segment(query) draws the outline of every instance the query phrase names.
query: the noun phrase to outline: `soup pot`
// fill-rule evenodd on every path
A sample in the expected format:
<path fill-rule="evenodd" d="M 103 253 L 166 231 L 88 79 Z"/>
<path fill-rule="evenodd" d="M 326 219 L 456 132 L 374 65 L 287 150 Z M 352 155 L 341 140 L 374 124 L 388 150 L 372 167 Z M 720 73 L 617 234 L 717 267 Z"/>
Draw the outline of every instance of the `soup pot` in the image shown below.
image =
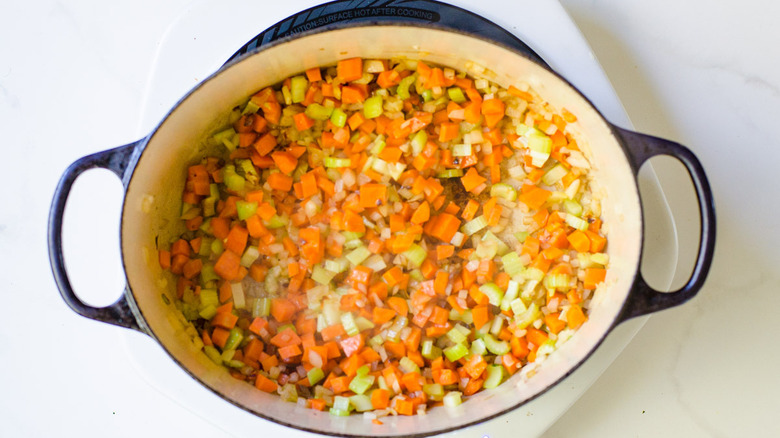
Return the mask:
<path fill-rule="evenodd" d="M 592 354 L 613 328 L 627 319 L 682 304 L 701 290 L 711 264 L 714 248 L 715 214 L 711 190 L 701 163 L 687 148 L 673 142 L 623 129 L 609 123 L 578 90 L 544 64 L 533 52 L 514 41 L 450 29 L 437 25 L 371 18 L 369 22 L 326 23 L 323 27 L 286 36 L 267 44 L 261 37 L 250 47 L 183 97 L 147 137 L 130 144 L 83 157 L 67 168 L 55 192 L 48 227 L 50 261 L 57 285 L 65 302 L 77 313 L 93 319 L 140 331 L 155 339 L 181 368 L 217 395 L 252 414 L 298 429 L 336 436 L 425 436 L 461 428 L 499 416 L 537 397 L 569 375 Z M 352 57 L 375 58 L 411 58 L 469 71 L 476 65 L 485 67 L 484 75 L 503 87 L 525 81 L 556 108 L 566 108 L 579 118 L 571 127 L 591 162 L 594 180 L 605 193 L 601 215 L 608 228 L 610 264 L 604 288 L 596 294 L 588 321 L 527 378 L 517 373 L 496 389 L 479 392 L 456 408 L 433 408 L 424 416 L 385 417 L 381 426 L 355 415 L 343 418 L 291 404 L 231 377 L 225 369 L 216 365 L 192 342 L 192 330 L 177 316 L 172 305 L 161 296 L 173 287 L 157 263 L 157 240 L 168 241 L 174 236 L 173 224 L 178 216 L 187 166 L 199 158 L 206 138 L 226 122 L 229 111 L 255 92 L 314 66 L 333 65 L 339 60 Z M 127 285 L 122 297 L 111 306 L 96 308 L 82 302 L 72 290 L 64 265 L 61 240 L 62 216 L 71 185 L 83 171 L 97 167 L 109 169 L 120 178 L 125 188 L 120 227 L 121 253 Z M 643 163 L 655 155 L 669 155 L 680 161 L 690 174 L 698 201 L 701 229 L 697 259 L 690 278 L 681 289 L 671 292 L 658 292 L 648 285 L 639 271 L 643 242 L 643 214 L 636 176 Z"/>

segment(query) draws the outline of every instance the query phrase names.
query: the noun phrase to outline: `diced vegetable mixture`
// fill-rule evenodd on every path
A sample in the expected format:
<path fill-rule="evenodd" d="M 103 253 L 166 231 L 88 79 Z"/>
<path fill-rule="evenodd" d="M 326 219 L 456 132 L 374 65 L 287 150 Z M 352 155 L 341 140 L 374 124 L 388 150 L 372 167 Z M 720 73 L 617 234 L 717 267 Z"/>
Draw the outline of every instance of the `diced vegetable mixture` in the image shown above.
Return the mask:
<path fill-rule="evenodd" d="M 502 88 L 478 76 L 412 60 L 366 60 L 354 57 L 325 68 L 316 67 L 256 93 L 234 112 L 230 123 L 210 139 L 222 151 L 188 167 L 181 218 L 184 232 L 173 242 L 160 243 L 158 263 L 176 277 L 176 307 L 197 331 L 196 341 L 209 358 L 235 377 L 286 400 L 342 417 L 359 411 L 379 424 L 384 415 L 417 415 L 439 405 L 451 406 L 484 389 L 494 388 L 516 372 L 527 372 L 587 321 L 592 292 L 605 278 L 608 257 L 604 252 L 607 241 L 601 227 L 599 200 L 590 187 L 589 163 L 566 127 L 577 118 L 566 110 L 553 108 L 525 83 Z"/>

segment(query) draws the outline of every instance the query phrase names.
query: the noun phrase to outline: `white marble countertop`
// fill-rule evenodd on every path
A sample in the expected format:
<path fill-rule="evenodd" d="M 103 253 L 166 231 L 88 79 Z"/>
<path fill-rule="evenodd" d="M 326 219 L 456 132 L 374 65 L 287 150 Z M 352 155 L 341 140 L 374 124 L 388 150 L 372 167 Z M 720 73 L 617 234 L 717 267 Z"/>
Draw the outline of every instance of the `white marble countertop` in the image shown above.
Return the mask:
<path fill-rule="evenodd" d="M 560 0 L 591 45 L 638 131 L 673 139 L 689 147 L 702 161 L 715 192 L 719 226 L 716 256 L 708 282 L 698 296 L 686 305 L 653 315 L 632 342 L 582 398 L 546 433 L 544 437 L 685 437 L 780 436 L 780 424 L 776 419 L 776 398 L 780 391 L 780 348 L 776 338 L 780 331 L 778 196 L 773 182 L 780 164 L 780 138 L 775 131 L 780 108 L 780 26 L 780 3 L 768 0 L 710 2 L 703 0 L 678 1 Z M 48 265 L 44 229 L 54 187 L 65 166 L 81 156 L 135 140 L 139 127 L 142 96 L 157 47 L 168 25 L 191 4 L 190 0 L 112 2 L 36 0 L 4 3 L 0 17 L 0 129 L 4 156 L 0 196 L 0 259 L 4 316 L 0 325 L 0 436 L 136 436 L 139 431 L 192 436 L 221 436 L 207 421 L 190 415 L 183 424 L 166 421 L 183 408 L 162 396 L 140 405 L 121 396 L 133 383 L 122 378 L 124 347 L 116 344 L 115 328 L 95 330 L 96 324 L 71 312 L 57 295 Z M 118 219 L 121 189 L 114 177 L 98 174 L 85 176 L 83 185 L 105 185 L 93 222 L 76 226 L 82 236 L 101 231 L 94 223 Z M 685 205 L 691 197 L 681 170 L 663 164 L 656 170 L 672 205 Z M 123 283 L 116 272 L 96 272 L 93 278 L 79 280 L 105 292 L 84 298 L 102 306 L 115 300 Z M 100 251 L 119 251 L 115 232 L 99 236 Z M 674 211 L 682 225 L 697 221 L 694 209 Z M 685 260 L 692 236 L 679 235 Z M 88 378 L 96 368 L 104 370 L 105 382 Z M 74 209 L 96 201 L 74 197 Z"/>

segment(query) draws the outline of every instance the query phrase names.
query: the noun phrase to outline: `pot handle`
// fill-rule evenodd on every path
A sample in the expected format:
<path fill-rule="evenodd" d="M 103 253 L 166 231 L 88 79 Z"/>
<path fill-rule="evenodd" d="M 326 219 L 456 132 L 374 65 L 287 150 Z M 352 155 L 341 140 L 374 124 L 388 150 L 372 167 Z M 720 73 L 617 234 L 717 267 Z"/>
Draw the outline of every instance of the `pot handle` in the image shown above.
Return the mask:
<path fill-rule="evenodd" d="M 703 286 L 713 260 L 716 231 L 716 220 L 713 193 L 700 161 L 689 149 L 675 142 L 639 133 L 613 126 L 614 129 L 628 147 L 627 154 L 636 175 L 643 163 L 656 155 L 666 155 L 676 158 L 685 166 L 692 180 L 698 201 L 701 229 L 697 258 L 691 275 L 684 286 L 673 292 L 660 292 L 649 286 L 639 271 L 629 297 L 618 319 L 618 323 L 634 317 L 670 308 L 684 303 L 696 295 Z"/>
<path fill-rule="evenodd" d="M 48 243 L 49 257 L 55 281 L 63 299 L 72 310 L 85 317 L 119 326 L 133 329 L 143 332 L 129 306 L 125 295 L 111 305 L 100 308 L 93 307 L 81 301 L 72 289 L 65 267 L 62 249 L 62 230 L 63 214 L 70 191 L 74 182 L 84 171 L 95 168 L 103 168 L 114 172 L 125 183 L 123 178 L 131 156 L 135 149 L 143 140 L 83 157 L 70 165 L 63 174 L 55 190 L 48 221 Z"/>
<path fill-rule="evenodd" d="M 484 17 L 462 8 L 434 0 L 371 0 L 359 2 L 352 0 L 336 0 L 309 8 L 280 21 L 256 36 L 235 53 L 228 62 L 232 61 L 266 44 L 301 32 L 313 30 L 324 27 L 336 27 L 343 23 L 418 23 L 442 27 L 482 37 L 511 48 L 549 69 L 543 59 L 515 35 Z"/>

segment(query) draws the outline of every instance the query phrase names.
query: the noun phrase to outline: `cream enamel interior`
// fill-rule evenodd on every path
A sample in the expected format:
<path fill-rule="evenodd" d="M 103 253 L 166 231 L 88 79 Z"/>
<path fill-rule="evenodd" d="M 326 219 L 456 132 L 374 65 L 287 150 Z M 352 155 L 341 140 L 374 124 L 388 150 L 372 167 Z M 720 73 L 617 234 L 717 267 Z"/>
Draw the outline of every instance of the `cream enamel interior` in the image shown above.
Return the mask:
<path fill-rule="evenodd" d="M 310 35 L 270 47 L 231 66 L 204 82 L 175 108 L 153 134 L 138 162 L 129 184 L 122 219 L 122 251 L 129 287 L 149 330 L 180 364 L 205 385 L 235 403 L 262 416 L 298 427 L 330 434 L 359 436 L 429 434 L 460 427 L 503 412 L 532 398 L 567 375 L 596 348 L 613 324 L 626 299 L 638 268 L 641 248 L 641 211 L 636 182 L 625 155 L 608 126 L 588 102 L 563 81 L 543 68 L 511 51 L 479 39 L 443 30 L 406 26 L 349 27 Z M 337 60 L 356 56 L 371 58 L 405 57 L 424 60 L 466 71 L 472 62 L 488 68 L 490 79 L 505 87 L 523 81 L 527 82 L 558 109 L 564 107 L 578 116 L 579 142 L 590 154 L 594 178 L 605 194 L 601 215 L 608 226 L 610 265 L 606 286 L 589 318 L 573 338 L 547 359 L 532 378 L 524 382 L 518 374 L 495 390 L 481 392 L 456 409 L 436 408 L 423 417 L 395 417 L 383 419 L 385 425 L 377 426 L 357 415 L 340 418 L 287 403 L 232 378 L 193 347 L 185 331 L 161 299 L 161 293 L 175 286 L 168 278 L 167 285 L 156 261 L 156 237 L 166 241 L 174 232 L 186 167 L 197 159 L 201 152 L 197 145 L 223 121 L 230 109 L 254 92 L 313 66 L 334 64 Z"/>

